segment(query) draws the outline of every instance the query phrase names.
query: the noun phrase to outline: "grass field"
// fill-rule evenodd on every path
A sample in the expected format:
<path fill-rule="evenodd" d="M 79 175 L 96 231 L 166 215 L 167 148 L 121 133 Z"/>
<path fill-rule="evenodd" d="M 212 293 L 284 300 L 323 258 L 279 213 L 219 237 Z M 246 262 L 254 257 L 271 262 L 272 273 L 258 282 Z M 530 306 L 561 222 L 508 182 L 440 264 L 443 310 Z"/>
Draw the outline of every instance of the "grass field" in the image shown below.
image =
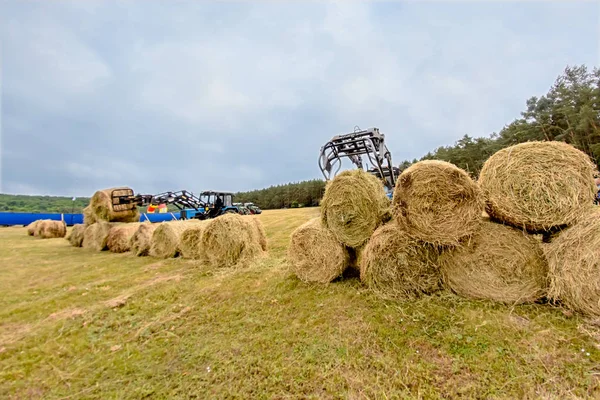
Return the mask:
<path fill-rule="evenodd" d="M 324 288 L 301 283 L 285 269 L 285 253 L 291 230 L 319 212 L 315 209 L 269 211 L 260 216 L 268 233 L 270 254 L 245 270 L 210 272 L 201 264 L 180 259 L 160 260 L 70 247 L 65 239 L 39 240 L 26 236 L 24 228 L 0 228 L 0 398 L 74 399 L 79 398 L 245 398 L 270 399 L 317 398 L 380 399 L 405 398 L 557 398 L 600 398 L 600 328 L 576 316 L 568 316 L 558 308 L 542 305 L 507 306 L 481 301 L 468 301 L 446 292 L 411 303 L 382 302 L 367 291 L 356 277 L 347 277 Z"/>

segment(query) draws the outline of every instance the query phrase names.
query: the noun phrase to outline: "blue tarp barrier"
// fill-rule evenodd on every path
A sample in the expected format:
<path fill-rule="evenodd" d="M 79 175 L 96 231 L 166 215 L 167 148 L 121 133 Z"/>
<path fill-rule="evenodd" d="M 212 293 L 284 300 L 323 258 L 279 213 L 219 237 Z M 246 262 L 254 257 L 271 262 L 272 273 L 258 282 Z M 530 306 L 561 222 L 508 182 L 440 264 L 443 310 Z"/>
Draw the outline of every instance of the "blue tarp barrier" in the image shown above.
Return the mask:
<path fill-rule="evenodd" d="M 34 221 L 47 219 L 54 220 L 64 220 L 68 226 L 70 226 L 83 223 L 83 214 L 72 214 L 68 213 L 64 214 L 56 213 L 29 213 L 7 212 L 2 212 L 0 215 L 0 226 L 25 226 Z M 175 212 L 173 213 L 151 214 L 141 214 L 140 218 L 140 222 L 144 222 L 148 220 L 151 222 L 161 222 L 166 221 L 177 220 L 181 217 L 179 212 Z"/>

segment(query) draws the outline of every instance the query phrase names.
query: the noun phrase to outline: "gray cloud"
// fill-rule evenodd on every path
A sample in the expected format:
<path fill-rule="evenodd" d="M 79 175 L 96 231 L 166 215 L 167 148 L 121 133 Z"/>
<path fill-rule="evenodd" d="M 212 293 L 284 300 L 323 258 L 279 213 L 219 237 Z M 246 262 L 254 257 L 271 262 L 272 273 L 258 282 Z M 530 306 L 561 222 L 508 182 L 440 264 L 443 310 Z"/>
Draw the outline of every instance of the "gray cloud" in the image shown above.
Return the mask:
<path fill-rule="evenodd" d="M 316 163 L 320 146 L 333 135 L 353 130 L 354 125 L 379 127 L 386 135 L 396 163 L 420 156 L 438 146 L 451 144 L 464 134 L 480 136 L 499 130 L 521 111 L 527 97 L 544 93 L 567 64 L 594 64 L 598 55 L 598 5 L 593 3 L 383 3 L 229 4 L 182 3 L 173 8 L 166 2 L 39 3 L 5 2 L 0 7 L 0 33 L 2 41 L 2 192 L 89 195 L 102 186 L 129 185 L 142 193 L 184 188 L 194 191 L 210 188 L 245 190 L 321 176 Z"/>

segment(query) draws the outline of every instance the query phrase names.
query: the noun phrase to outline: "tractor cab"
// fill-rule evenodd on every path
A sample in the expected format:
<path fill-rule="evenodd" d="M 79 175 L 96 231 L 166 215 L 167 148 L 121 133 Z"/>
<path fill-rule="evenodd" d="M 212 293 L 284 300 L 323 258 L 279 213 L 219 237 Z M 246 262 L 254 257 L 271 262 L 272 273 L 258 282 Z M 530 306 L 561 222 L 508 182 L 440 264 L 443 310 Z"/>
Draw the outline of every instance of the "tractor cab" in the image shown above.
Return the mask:
<path fill-rule="evenodd" d="M 233 193 L 229 192 L 213 191 L 205 191 L 200 194 L 200 199 L 207 205 L 208 209 L 207 213 L 209 218 L 213 218 L 220 215 L 227 213 L 240 213 L 237 207 L 233 205 Z"/>

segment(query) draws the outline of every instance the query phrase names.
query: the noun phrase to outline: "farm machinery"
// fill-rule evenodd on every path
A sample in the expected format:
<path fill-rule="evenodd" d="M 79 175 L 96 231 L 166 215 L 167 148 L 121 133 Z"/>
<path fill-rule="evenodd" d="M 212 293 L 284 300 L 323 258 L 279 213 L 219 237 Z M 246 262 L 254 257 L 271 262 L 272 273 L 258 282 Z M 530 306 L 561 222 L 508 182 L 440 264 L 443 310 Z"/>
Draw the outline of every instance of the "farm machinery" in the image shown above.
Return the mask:
<path fill-rule="evenodd" d="M 128 188 L 126 189 L 121 189 L 111 191 L 111 196 L 112 206 L 114 211 L 127 211 L 135 209 L 137 207 L 148 207 L 149 210 L 170 205 L 173 205 L 179 209 L 181 219 L 199 219 L 203 220 L 217 217 L 226 213 L 240 213 L 240 210 L 232 204 L 233 194 L 228 192 L 206 191 L 197 196 L 191 192 L 184 190 L 173 192 L 170 191 L 154 195 L 146 194 L 134 194 L 133 190 Z"/>
<path fill-rule="evenodd" d="M 391 154 L 385 144 L 385 135 L 381 133 L 378 128 L 372 128 L 363 130 L 355 126 L 354 132 L 342 135 L 336 135 L 323 146 L 321 147 L 319 159 L 319 166 L 326 180 L 330 180 L 333 177 L 340 171 L 342 164 L 342 158 L 347 157 L 360 169 L 367 167 L 366 171 L 372 174 L 382 181 L 386 189 L 388 197 L 391 198 L 400 170 L 392 165 L 392 161 Z M 363 156 L 365 156 L 365 163 L 363 163 Z"/>

